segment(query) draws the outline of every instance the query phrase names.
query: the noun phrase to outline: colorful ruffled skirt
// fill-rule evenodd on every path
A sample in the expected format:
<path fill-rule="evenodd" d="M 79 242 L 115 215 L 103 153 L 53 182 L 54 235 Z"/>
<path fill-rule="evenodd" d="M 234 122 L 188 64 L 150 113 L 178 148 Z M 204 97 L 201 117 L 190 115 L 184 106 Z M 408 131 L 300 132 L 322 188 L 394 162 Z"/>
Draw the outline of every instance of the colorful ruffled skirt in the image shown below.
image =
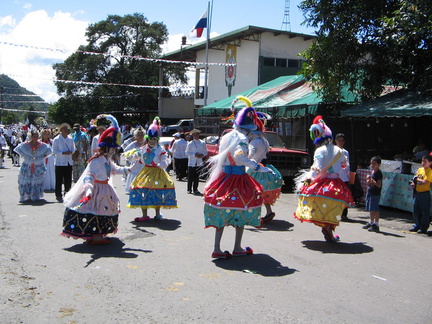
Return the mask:
<path fill-rule="evenodd" d="M 62 236 L 75 238 L 90 239 L 97 235 L 105 236 L 108 234 L 117 232 L 118 224 L 118 218 L 120 211 L 120 201 L 115 191 L 111 185 L 103 183 L 94 183 L 92 197 L 87 204 L 80 206 L 79 200 L 71 202 L 70 206 L 75 206 L 65 210 L 63 221 L 63 227 Z M 76 197 L 83 197 L 85 193 L 83 188 L 82 194 Z"/>
<path fill-rule="evenodd" d="M 348 206 L 354 206 L 354 201 L 349 188 L 340 178 L 321 178 L 316 181 L 314 181 L 308 186 L 303 186 L 300 192 L 298 204 L 296 212 L 294 216 L 301 221 L 305 221 L 313 223 L 318 226 L 323 227 L 328 225 L 337 226 L 339 225 L 339 221 L 337 217 L 341 215 L 343 210 Z"/>
<path fill-rule="evenodd" d="M 126 207 L 133 208 L 163 208 L 167 209 L 172 208 L 178 208 L 177 203 L 174 183 L 166 171 L 158 167 L 152 167 L 147 165 L 142 168 L 140 173 L 135 177 L 131 184 L 131 188 L 129 196 L 129 201 Z"/>
<path fill-rule="evenodd" d="M 222 228 L 229 225 L 241 227 L 248 225 L 259 227 L 261 224 L 261 206 L 263 202 L 263 189 L 261 185 L 244 171 L 244 167 L 234 166 L 225 166 L 223 173 L 204 190 L 204 206 L 205 228 L 209 227 Z"/>
<path fill-rule="evenodd" d="M 256 172 L 250 169 L 246 172 L 263 186 L 263 203 L 273 205 L 280 196 L 281 192 L 281 188 L 283 184 L 283 178 L 279 171 L 271 164 L 266 164 L 265 166 L 272 170 L 275 173 L 263 172 Z"/>

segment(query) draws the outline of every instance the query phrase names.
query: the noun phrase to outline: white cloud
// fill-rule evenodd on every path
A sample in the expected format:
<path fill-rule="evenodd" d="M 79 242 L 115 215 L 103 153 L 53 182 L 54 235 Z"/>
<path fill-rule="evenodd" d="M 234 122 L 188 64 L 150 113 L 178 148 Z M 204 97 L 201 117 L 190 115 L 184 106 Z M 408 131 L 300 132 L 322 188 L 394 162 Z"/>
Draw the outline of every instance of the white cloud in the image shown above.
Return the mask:
<path fill-rule="evenodd" d="M 56 12 L 51 18 L 44 9 L 28 13 L 22 20 L 16 22 L 13 16 L 0 17 L 0 74 L 6 74 L 28 90 L 34 92 L 48 102 L 55 102 L 59 97 L 56 92 L 56 88 L 53 83 L 55 72 L 52 68 L 53 63 L 61 63 L 77 49 L 79 45 L 86 44 L 85 31 L 88 26 L 88 22 L 75 19 L 72 13 Z M 183 34 L 169 35 L 169 40 L 163 47 L 163 53 L 168 53 L 180 49 Z M 188 72 L 190 84 L 194 84 L 195 72 Z M 187 44 L 195 44 L 206 39 L 188 39 Z M 56 49 L 67 50 L 67 52 L 50 51 L 45 49 Z M 20 45 L 14 46 L 5 44 L 5 42 Z M 218 35 L 212 33 L 212 38 Z"/>
<path fill-rule="evenodd" d="M 70 13 L 56 12 L 51 18 L 45 10 L 40 10 L 29 13 L 20 21 L 13 26 L 8 32 L 0 34 L 2 41 L 22 45 L 20 46 L 14 46 L 1 44 L 0 59 L 0 73 L 8 75 L 15 80 L 22 86 L 31 91 L 36 93 L 48 102 L 56 101 L 58 97 L 56 93 L 56 89 L 52 81 L 55 75 L 51 64 L 62 62 L 73 52 L 60 53 L 62 52 L 31 48 L 31 47 L 68 50 L 73 51 L 77 49 L 79 45 L 85 44 L 85 33 L 88 23 L 74 19 Z M 4 21 L 3 17 L 0 21 Z"/>
<path fill-rule="evenodd" d="M 11 27 L 15 25 L 16 23 L 15 19 L 11 16 L 7 16 L 5 17 L 0 17 L 0 28 L 5 27 L 3 26 L 10 27 Z"/>

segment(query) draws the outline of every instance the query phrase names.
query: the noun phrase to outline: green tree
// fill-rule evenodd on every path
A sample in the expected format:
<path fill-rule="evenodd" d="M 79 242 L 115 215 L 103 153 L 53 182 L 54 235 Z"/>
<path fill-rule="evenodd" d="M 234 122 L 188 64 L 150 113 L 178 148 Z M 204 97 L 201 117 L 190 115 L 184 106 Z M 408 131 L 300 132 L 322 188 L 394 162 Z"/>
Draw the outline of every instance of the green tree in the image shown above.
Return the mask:
<path fill-rule="evenodd" d="M 304 64 L 302 72 L 313 81 L 316 87 L 326 101 L 337 101 L 341 99 L 341 89 L 346 86 L 352 91 L 358 94 L 359 99 L 369 99 L 379 96 L 382 92 L 385 85 L 402 86 L 413 90 L 425 92 L 431 89 L 432 82 L 432 7 L 429 1 L 419 0 L 305 0 L 300 5 L 306 19 L 305 24 L 317 29 L 317 38 L 311 47 L 302 53 L 308 62 Z"/>
<path fill-rule="evenodd" d="M 106 20 L 90 25 L 87 30 L 86 35 L 88 43 L 82 46 L 62 63 L 54 65 L 57 79 L 89 82 L 104 83 L 104 85 L 93 85 L 74 83 L 56 82 L 57 91 L 63 98 L 56 103 L 50 110 L 50 118 L 55 121 L 86 122 L 91 116 L 98 113 L 118 111 L 123 112 L 127 107 L 128 111 L 157 110 L 158 89 L 120 86 L 114 84 L 144 85 L 159 86 L 159 62 L 138 59 L 131 57 L 154 58 L 159 58 L 162 52 L 161 46 L 168 40 L 168 33 L 165 25 L 158 22 L 149 23 L 142 14 L 125 15 L 127 16 L 110 15 Z M 164 68 L 163 85 L 167 85 L 171 82 L 187 83 L 187 79 L 184 66 L 173 65 Z M 105 53 L 107 55 L 90 55 L 83 52 Z"/>

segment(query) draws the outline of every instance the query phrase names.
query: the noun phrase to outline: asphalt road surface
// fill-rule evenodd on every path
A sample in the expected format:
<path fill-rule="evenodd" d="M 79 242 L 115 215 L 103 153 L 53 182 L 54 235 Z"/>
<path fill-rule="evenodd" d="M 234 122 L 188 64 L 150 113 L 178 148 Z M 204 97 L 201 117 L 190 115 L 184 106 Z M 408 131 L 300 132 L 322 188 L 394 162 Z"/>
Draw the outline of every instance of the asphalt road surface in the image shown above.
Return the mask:
<path fill-rule="evenodd" d="M 0 249 L 1 292 L 0 323 L 7 323 L 308 323 L 432 323 L 432 238 L 421 234 L 412 234 L 406 231 L 412 226 L 411 214 L 391 209 L 382 209 L 381 233 L 368 232 L 360 227 L 368 221 L 368 214 L 361 209 L 354 208 L 349 211 L 350 222 L 341 223 L 336 232 L 342 240 L 335 244 L 325 243 L 319 227 L 306 223 L 301 223 L 293 218 L 296 204 L 296 195 L 284 193 L 275 205 L 276 218 L 262 229 L 246 228 L 243 239 L 244 245 L 252 247 L 256 253 L 251 256 L 215 261 L 211 257 L 215 229 L 204 229 L 202 197 L 186 194 L 186 182 L 175 181 L 179 209 L 163 210 L 164 220 L 137 224 L 132 221 L 141 211 L 126 208 L 127 198 L 119 175 L 114 180 L 123 208 L 119 222 L 119 230 L 109 246 L 94 246 L 60 236 L 64 206 L 56 201 L 53 192 L 46 193 L 43 201 L 31 204 L 18 204 L 17 168 L 6 159 L 5 169 L 0 169 Z M 227 227 L 222 240 L 223 249 L 232 251 L 235 229 Z"/>

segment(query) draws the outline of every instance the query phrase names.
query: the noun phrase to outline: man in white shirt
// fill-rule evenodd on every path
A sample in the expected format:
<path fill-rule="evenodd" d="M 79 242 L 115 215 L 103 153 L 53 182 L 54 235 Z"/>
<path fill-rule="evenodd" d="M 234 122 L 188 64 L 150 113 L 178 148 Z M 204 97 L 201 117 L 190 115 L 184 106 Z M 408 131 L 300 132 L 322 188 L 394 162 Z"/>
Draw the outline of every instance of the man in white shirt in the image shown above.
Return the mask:
<path fill-rule="evenodd" d="M 63 202 L 62 189 L 62 185 L 64 185 L 64 191 L 67 192 L 70 190 L 72 183 L 72 165 L 73 167 L 72 153 L 76 150 L 74 142 L 72 138 L 69 134 L 70 128 L 70 124 L 64 123 L 59 126 L 59 130 L 60 134 L 54 138 L 52 147 L 53 153 L 55 157 L 55 178 L 56 176 L 55 192 L 56 198 L 58 202 Z"/>
<path fill-rule="evenodd" d="M 200 168 L 203 163 L 203 157 L 208 153 L 206 145 L 204 141 L 199 139 L 200 134 L 201 130 L 195 129 L 189 132 L 192 135 L 193 139 L 188 142 L 186 149 L 186 154 L 188 157 L 188 177 L 187 192 L 199 196 L 203 196 L 198 190 L 199 176 Z"/>
<path fill-rule="evenodd" d="M 185 139 L 185 134 L 176 133 L 174 134 L 175 140 L 171 147 L 171 151 L 174 159 L 174 163 L 177 180 L 183 181 L 183 178 L 187 176 L 188 162 L 188 157 L 186 154 L 186 148 L 188 143 Z"/>
<path fill-rule="evenodd" d="M 97 127 L 98 135 L 94 136 L 92 140 L 91 146 L 91 150 L 90 155 L 92 156 L 94 153 L 94 151 L 97 147 L 98 149 L 98 143 L 100 136 L 106 129 L 106 127 L 101 125 Z"/>
<path fill-rule="evenodd" d="M 0 168 L 3 168 L 4 156 L 4 150 L 6 149 L 7 143 L 6 139 L 3 134 L 3 128 L 1 128 L 0 131 Z"/>

